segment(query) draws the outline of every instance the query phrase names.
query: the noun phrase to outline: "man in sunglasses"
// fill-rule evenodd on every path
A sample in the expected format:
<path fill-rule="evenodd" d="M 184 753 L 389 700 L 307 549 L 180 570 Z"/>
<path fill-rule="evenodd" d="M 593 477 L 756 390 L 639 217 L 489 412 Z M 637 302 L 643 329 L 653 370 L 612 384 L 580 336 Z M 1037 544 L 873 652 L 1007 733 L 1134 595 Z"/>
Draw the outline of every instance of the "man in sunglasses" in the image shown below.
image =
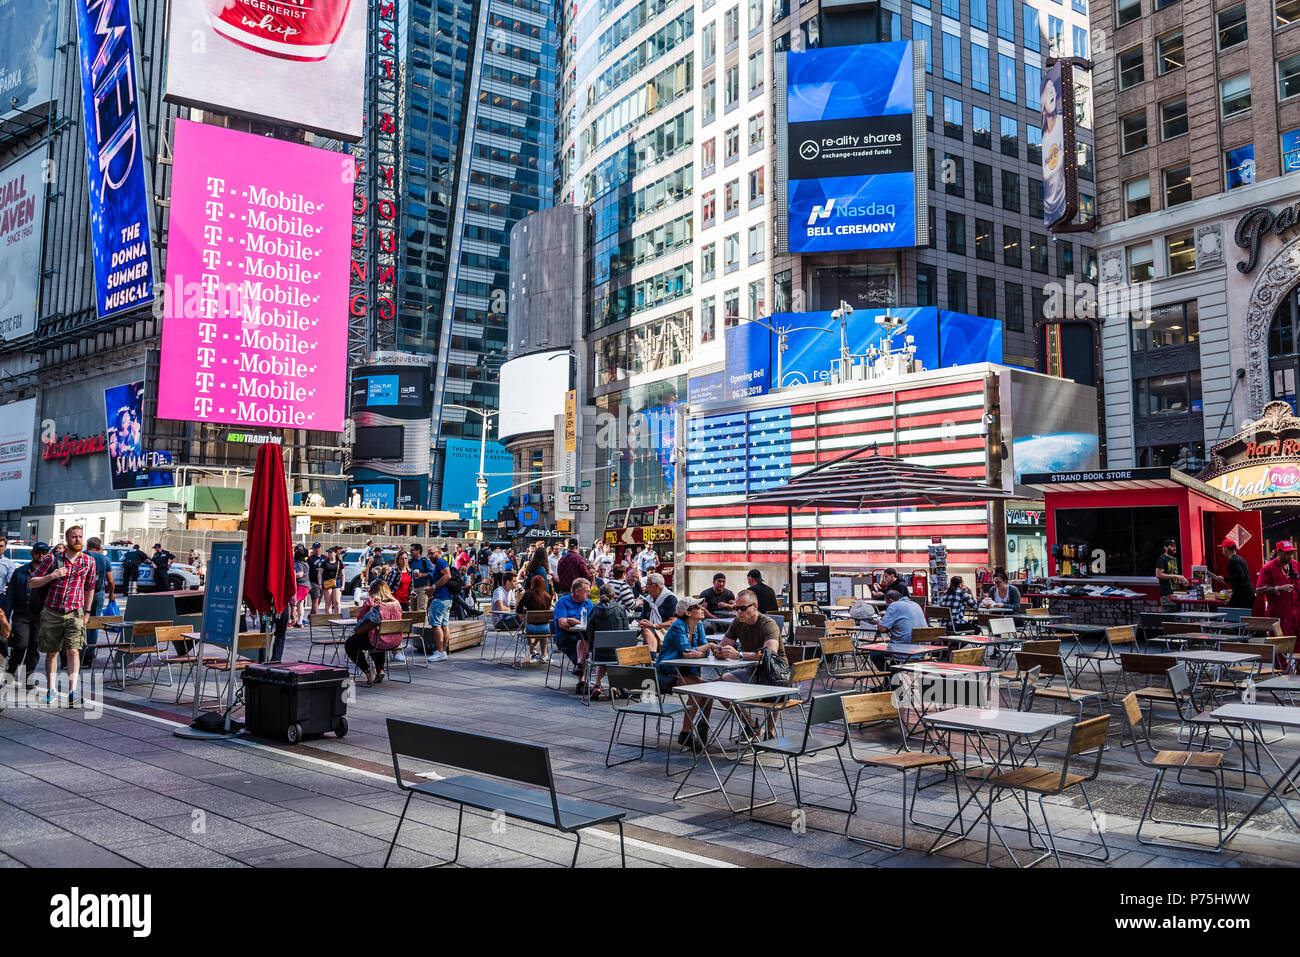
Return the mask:
<path fill-rule="evenodd" d="M 767 649 L 788 665 L 788 661 L 782 639 L 780 626 L 774 619 L 758 611 L 758 600 L 755 592 L 745 588 L 737 594 L 734 606 L 736 617 L 729 627 L 722 641 L 719 657 L 728 660 L 761 660 L 763 650 Z M 733 672 L 722 677 L 743 680 Z"/>

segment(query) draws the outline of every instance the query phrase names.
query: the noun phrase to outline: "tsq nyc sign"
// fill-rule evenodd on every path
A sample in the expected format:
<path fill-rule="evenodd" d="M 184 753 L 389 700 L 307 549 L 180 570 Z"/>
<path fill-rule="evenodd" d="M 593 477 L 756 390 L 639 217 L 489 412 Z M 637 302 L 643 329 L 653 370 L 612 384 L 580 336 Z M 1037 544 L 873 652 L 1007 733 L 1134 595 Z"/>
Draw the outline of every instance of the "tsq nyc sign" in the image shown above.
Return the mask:
<path fill-rule="evenodd" d="M 1281 236 L 1300 225 L 1300 201 L 1275 214 L 1269 208 L 1261 206 L 1253 207 L 1244 214 L 1238 222 L 1234 232 L 1234 242 L 1247 253 L 1247 260 L 1237 263 L 1238 270 L 1247 274 L 1253 271 L 1258 263 L 1261 237 L 1269 233 Z"/>

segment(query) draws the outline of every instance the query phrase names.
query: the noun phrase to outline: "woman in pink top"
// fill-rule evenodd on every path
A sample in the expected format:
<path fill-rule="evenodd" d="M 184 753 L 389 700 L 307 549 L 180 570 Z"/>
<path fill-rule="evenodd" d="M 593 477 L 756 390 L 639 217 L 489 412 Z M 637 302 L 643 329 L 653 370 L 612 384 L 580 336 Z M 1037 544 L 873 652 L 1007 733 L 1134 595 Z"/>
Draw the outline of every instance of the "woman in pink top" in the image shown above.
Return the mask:
<path fill-rule="evenodd" d="M 370 585 L 367 599 L 361 605 L 356 629 L 345 644 L 345 651 L 361 671 L 367 674 L 372 684 L 381 683 L 384 677 L 385 651 L 374 647 L 376 640 L 380 638 L 379 621 L 401 620 L 403 609 L 383 580 L 377 580 Z"/>

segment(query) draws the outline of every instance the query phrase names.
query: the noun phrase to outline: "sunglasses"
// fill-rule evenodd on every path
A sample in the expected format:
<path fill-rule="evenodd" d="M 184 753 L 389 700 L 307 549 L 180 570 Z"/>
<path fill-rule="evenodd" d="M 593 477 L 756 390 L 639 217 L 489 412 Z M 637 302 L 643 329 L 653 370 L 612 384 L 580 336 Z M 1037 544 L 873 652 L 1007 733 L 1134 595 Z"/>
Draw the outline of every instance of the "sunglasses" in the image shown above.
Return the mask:
<path fill-rule="evenodd" d="M 743 606 L 739 605 L 735 605 L 734 607 L 737 612 L 750 610 L 756 608 L 756 604 L 748 604 Z"/>

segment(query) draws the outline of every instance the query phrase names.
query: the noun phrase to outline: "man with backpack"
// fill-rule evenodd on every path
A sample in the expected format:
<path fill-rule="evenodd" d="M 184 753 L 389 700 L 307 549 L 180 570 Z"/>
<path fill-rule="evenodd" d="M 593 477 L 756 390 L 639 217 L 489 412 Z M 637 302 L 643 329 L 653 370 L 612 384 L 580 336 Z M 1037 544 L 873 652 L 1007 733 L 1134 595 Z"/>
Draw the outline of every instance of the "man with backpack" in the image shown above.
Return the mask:
<path fill-rule="evenodd" d="M 45 542 L 36 542 L 31 548 L 32 559 L 14 570 L 4 594 L 0 599 L 0 608 L 11 623 L 10 649 L 6 669 L 7 674 L 16 680 L 21 668 L 26 680 L 26 690 L 35 688 L 35 669 L 39 659 L 37 643 L 40 616 L 47 588 L 31 589 L 29 582 L 36 568 L 51 550 Z"/>
<path fill-rule="evenodd" d="M 413 542 L 410 548 L 409 570 L 412 577 L 412 587 L 410 601 L 410 609 L 414 611 L 424 611 L 428 608 L 429 592 L 432 581 L 433 565 L 424 555 L 423 545 Z"/>
<path fill-rule="evenodd" d="M 476 557 L 477 561 L 477 567 L 476 574 L 478 579 L 485 579 L 489 577 L 491 573 L 490 567 L 491 557 L 491 551 L 485 543 L 479 546 Z"/>
<path fill-rule="evenodd" d="M 425 648 L 428 663 L 439 662 L 447 659 L 449 613 L 454 596 L 450 586 L 453 575 L 452 566 L 443 555 L 440 546 L 430 546 L 430 559 L 434 565 L 432 589 L 428 611 L 428 624 Z M 432 637 L 435 651 L 428 655 L 427 637 Z"/>

